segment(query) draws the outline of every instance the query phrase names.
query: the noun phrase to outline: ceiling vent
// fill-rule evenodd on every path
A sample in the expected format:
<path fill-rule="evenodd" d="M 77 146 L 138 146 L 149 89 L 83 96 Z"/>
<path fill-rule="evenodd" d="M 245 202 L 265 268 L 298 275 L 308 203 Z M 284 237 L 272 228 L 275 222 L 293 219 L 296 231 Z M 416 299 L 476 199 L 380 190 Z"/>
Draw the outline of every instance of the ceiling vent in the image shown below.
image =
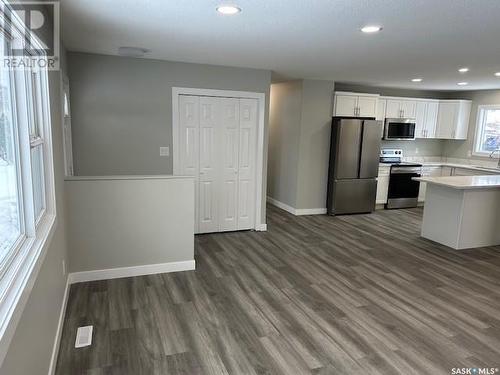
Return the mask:
<path fill-rule="evenodd" d="M 148 49 L 139 47 L 131 47 L 123 46 L 118 48 L 118 53 L 120 56 L 133 57 L 142 57 L 146 54 L 152 52 Z"/>
<path fill-rule="evenodd" d="M 91 345 L 92 339 L 93 326 L 83 326 L 85 327 L 80 327 L 77 329 L 77 333 L 75 343 L 75 348 L 80 348 L 84 347 L 89 346 Z"/>

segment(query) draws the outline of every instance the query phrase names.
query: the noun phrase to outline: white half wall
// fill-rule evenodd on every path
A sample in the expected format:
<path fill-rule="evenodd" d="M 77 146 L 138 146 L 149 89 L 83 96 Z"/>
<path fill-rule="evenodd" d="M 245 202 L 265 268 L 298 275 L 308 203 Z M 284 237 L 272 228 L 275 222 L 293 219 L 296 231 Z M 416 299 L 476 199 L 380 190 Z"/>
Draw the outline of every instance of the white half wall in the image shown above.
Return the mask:
<path fill-rule="evenodd" d="M 67 198 L 70 282 L 74 282 L 194 269 L 194 185 L 192 177 L 168 176 L 105 176 L 101 177 L 74 177 L 65 181 Z"/>

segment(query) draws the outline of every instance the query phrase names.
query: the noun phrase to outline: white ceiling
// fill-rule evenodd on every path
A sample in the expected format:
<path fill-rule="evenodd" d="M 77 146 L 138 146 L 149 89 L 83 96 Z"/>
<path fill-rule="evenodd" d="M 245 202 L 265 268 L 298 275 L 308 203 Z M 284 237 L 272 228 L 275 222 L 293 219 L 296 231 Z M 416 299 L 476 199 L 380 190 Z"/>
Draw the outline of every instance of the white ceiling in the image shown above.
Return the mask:
<path fill-rule="evenodd" d="M 500 70 L 500 0 L 228 0 L 63 0 L 62 5 L 63 40 L 68 50 L 91 52 L 116 55 L 119 46 L 136 46 L 151 49 L 148 58 L 269 69 L 282 75 L 296 78 L 331 79 L 337 81 L 406 88 L 445 90 L 483 89 L 500 88 L 500 78 L 492 75 Z M 219 15 L 214 9 L 222 3 L 233 3 L 242 8 L 242 13 L 234 16 Z M 371 35 L 361 33 L 358 28 L 367 24 L 380 24 L 384 29 L 379 33 Z M 462 66 L 470 67 L 470 73 L 460 74 L 456 70 Z M 421 77 L 425 80 L 420 83 L 409 82 L 413 77 Z M 455 84 L 460 81 L 469 81 L 469 86 L 459 87 Z"/>

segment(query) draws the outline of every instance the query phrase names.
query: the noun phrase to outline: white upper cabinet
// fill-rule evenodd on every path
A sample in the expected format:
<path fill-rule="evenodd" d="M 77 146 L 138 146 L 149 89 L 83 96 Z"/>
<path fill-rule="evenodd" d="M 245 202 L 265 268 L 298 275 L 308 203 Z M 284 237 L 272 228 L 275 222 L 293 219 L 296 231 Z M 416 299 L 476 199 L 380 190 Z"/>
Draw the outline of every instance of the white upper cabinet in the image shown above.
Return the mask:
<path fill-rule="evenodd" d="M 377 97 L 369 96 L 359 96 L 358 99 L 358 117 L 376 117 L 377 113 L 377 107 L 378 99 Z"/>
<path fill-rule="evenodd" d="M 380 99 L 378 100 L 377 111 L 376 120 L 381 121 L 385 121 L 385 117 L 387 104 L 387 100 L 385 99 Z"/>
<path fill-rule="evenodd" d="M 415 118 L 416 106 L 416 101 L 414 100 L 402 100 L 401 103 L 402 117 L 407 118 Z"/>
<path fill-rule="evenodd" d="M 439 102 L 439 107 L 436 134 L 435 138 L 446 139 L 452 139 L 463 140 L 467 139 L 467 135 L 469 123 L 469 119 L 471 107 L 471 102 L 464 100 L 443 100 Z"/>
<path fill-rule="evenodd" d="M 435 100 L 420 100 L 416 102 L 416 110 L 415 114 L 416 126 L 416 138 L 434 138 L 435 136 L 437 121 L 438 114 L 439 102 Z"/>
<path fill-rule="evenodd" d="M 427 109 L 424 128 L 425 130 L 425 138 L 435 138 L 437 123 L 438 118 L 439 102 L 437 101 L 428 101 L 427 104 Z"/>
<path fill-rule="evenodd" d="M 378 95 L 370 94 L 363 94 L 343 92 L 336 92 L 334 102 L 334 116 L 351 117 L 371 117 L 375 118 L 377 114 Z"/>
<path fill-rule="evenodd" d="M 467 139 L 471 106 L 471 101 L 465 100 L 448 100 L 393 97 L 381 97 L 376 94 L 370 94 L 347 92 L 336 92 L 334 99 L 334 116 L 351 117 L 373 117 L 380 121 L 385 121 L 386 118 L 406 118 L 415 119 L 416 125 L 416 138 L 430 138 L 463 140 Z"/>
<path fill-rule="evenodd" d="M 388 98 L 387 101 L 386 115 L 384 116 L 387 118 L 415 118 L 417 101 L 399 98 Z"/>

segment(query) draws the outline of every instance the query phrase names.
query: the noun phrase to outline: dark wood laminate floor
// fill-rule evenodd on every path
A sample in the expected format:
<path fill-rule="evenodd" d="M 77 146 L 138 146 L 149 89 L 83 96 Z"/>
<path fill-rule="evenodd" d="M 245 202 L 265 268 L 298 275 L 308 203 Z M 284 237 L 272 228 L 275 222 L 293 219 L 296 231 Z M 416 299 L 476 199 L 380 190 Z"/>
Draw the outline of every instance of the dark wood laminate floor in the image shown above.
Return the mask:
<path fill-rule="evenodd" d="M 335 217 L 321 216 L 295 217 L 270 205 L 268 209 L 268 233 L 246 232 L 204 235 L 196 237 L 197 271 L 76 284 L 71 288 L 57 369 L 57 375 L 145 374 L 450 374 L 453 367 L 500 367 L 500 246 L 457 252 L 420 238 L 421 209 L 382 211 L 369 215 Z M 76 327 L 94 324 L 93 347 L 74 350 Z"/>

